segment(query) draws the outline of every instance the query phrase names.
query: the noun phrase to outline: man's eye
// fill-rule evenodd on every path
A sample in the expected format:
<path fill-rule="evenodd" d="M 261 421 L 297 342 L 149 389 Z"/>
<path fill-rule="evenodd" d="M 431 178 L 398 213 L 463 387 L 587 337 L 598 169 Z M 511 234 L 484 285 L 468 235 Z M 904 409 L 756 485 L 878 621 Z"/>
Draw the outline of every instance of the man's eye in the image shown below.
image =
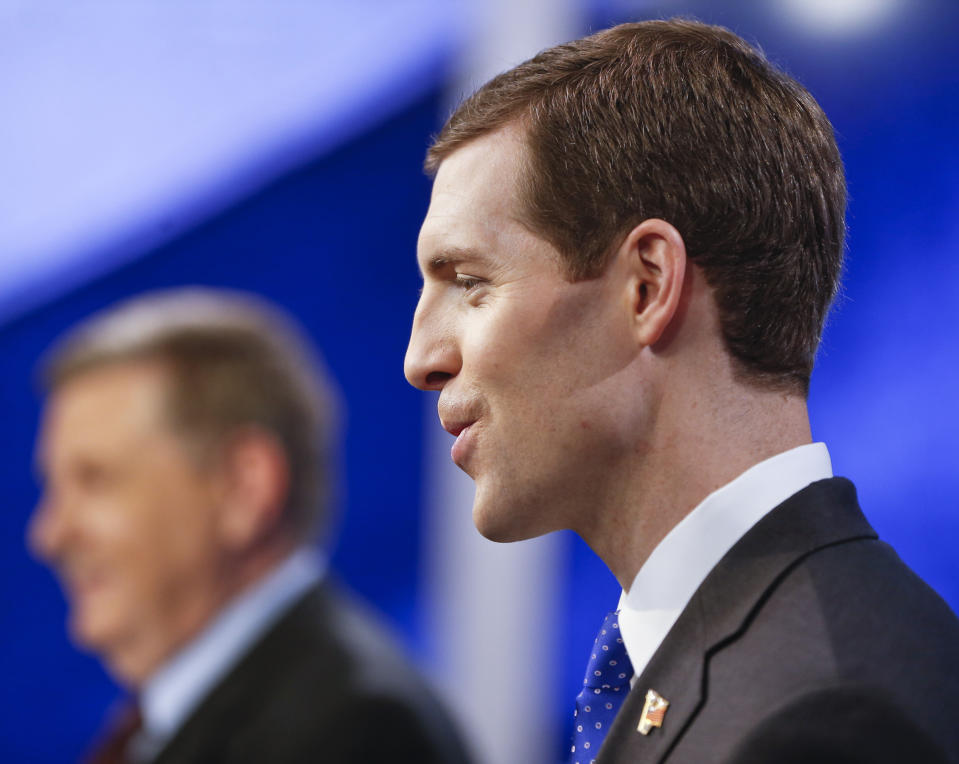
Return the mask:
<path fill-rule="evenodd" d="M 89 491 L 99 491 L 107 488 L 112 480 L 113 476 L 109 471 L 101 465 L 85 462 L 77 465 L 72 476 L 79 487 Z"/>
<path fill-rule="evenodd" d="M 463 274 L 457 274 L 455 280 L 455 284 L 459 287 L 465 290 L 468 290 L 473 288 L 481 283 L 481 279 L 471 276 Z"/>

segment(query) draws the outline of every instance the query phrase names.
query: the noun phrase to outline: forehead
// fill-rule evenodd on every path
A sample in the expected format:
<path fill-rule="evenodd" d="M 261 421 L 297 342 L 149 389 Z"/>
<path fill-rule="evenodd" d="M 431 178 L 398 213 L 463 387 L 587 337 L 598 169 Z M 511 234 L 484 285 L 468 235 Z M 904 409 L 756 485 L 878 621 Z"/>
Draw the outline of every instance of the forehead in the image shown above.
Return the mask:
<path fill-rule="evenodd" d="M 526 157 L 526 150 L 520 128 L 506 127 L 476 139 L 457 149 L 441 163 L 434 182 L 429 210 L 421 228 L 418 246 L 421 264 L 446 250 L 459 251 L 494 250 L 504 237 L 514 235 L 519 228 L 525 230 L 518 217 L 520 207 L 519 182 Z"/>
<path fill-rule="evenodd" d="M 168 382 L 166 370 L 157 362 L 119 362 L 83 371 L 59 384 L 50 395 L 44 414 L 41 454 L 53 448 L 112 450 L 127 448 L 159 430 Z"/>

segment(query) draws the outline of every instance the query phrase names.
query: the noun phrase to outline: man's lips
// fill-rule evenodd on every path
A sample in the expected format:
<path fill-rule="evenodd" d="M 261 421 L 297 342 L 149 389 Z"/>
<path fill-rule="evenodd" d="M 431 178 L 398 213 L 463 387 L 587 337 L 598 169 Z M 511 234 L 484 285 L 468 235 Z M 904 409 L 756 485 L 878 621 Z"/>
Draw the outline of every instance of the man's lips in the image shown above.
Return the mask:
<path fill-rule="evenodd" d="M 56 561 L 54 565 L 58 579 L 66 591 L 71 595 L 77 595 L 97 590 L 110 583 L 112 579 L 110 566 L 99 562 L 94 562 L 88 559 L 80 559 L 78 555 L 72 554 Z"/>
<path fill-rule="evenodd" d="M 440 422 L 445 430 L 455 437 L 457 437 L 474 422 L 471 421 L 464 421 L 460 422 Z"/>
<path fill-rule="evenodd" d="M 451 458 L 454 463 L 462 468 L 467 457 L 472 443 L 471 433 L 472 429 L 471 424 L 460 428 L 456 435 L 456 439 L 451 449 Z"/>
<path fill-rule="evenodd" d="M 451 449 L 451 457 L 454 463 L 461 467 L 468 454 L 472 441 L 471 437 L 472 425 L 475 424 L 475 420 L 460 420 L 456 421 L 442 421 L 443 428 L 457 439 Z"/>
<path fill-rule="evenodd" d="M 88 573 L 81 575 L 71 575 L 63 576 L 62 580 L 71 598 L 80 598 L 94 594 L 103 589 L 109 581 L 108 577 L 99 573 L 93 574 Z"/>

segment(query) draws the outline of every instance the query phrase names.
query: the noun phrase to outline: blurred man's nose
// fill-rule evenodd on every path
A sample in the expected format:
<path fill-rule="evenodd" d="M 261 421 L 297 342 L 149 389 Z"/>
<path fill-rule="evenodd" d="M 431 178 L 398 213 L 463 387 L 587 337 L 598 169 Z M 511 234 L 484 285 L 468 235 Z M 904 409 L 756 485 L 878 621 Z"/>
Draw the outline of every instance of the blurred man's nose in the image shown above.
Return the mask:
<path fill-rule="evenodd" d="M 405 376 L 410 384 L 422 390 L 440 390 L 460 371 L 461 359 L 454 332 L 451 327 L 445 325 L 436 309 L 432 308 L 421 299 L 414 316 L 410 340 L 405 359 L 404 368 Z"/>
<path fill-rule="evenodd" d="M 37 557 L 50 562 L 57 557 L 62 547 L 66 529 L 66 519 L 62 510 L 48 496 L 43 495 L 38 503 L 30 520 L 27 531 L 27 541 L 30 551 Z"/>

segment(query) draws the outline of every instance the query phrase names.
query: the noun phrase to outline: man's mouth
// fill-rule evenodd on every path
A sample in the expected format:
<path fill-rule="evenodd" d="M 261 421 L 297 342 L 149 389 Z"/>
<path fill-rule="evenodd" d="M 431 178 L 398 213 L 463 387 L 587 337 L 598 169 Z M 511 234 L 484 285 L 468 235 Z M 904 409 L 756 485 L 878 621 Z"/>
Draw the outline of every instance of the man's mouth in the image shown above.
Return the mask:
<path fill-rule="evenodd" d="M 451 450 L 451 457 L 454 463 L 462 468 L 465 460 L 472 447 L 473 439 L 471 435 L 476 420 L 469 419 L 451 420 L 446 420 L 441 418 L 441 423 L 444 429 L 456 438 Z"/>
<path fill-rule="evenodd" d="M 472 424 L 462 426 L 458 426 L 455 433 L 456 439 L 451 448 L 451 460 L 458 466 L 464 469 L 464 463 L 472 447 L 473 439 L 470 437 L 472 429 Z M 449 431 L 453 434 L 453 429 Z"/>
<path fill-rule="evenodd" d="M 103 572 L 86 569 L 79 571 L 75 569 L 66 569 L 60 571 L 60 579 L 70 599 L 78 599 L 97 592 L 106 585 L 108 578 Z"/>
<path fill-rule="evenodd" d="M 469 422 L 463 422 L 461 423 L 442 424 L 445 430 L 455 437 L 457 437 L 473 423 Z"/>

